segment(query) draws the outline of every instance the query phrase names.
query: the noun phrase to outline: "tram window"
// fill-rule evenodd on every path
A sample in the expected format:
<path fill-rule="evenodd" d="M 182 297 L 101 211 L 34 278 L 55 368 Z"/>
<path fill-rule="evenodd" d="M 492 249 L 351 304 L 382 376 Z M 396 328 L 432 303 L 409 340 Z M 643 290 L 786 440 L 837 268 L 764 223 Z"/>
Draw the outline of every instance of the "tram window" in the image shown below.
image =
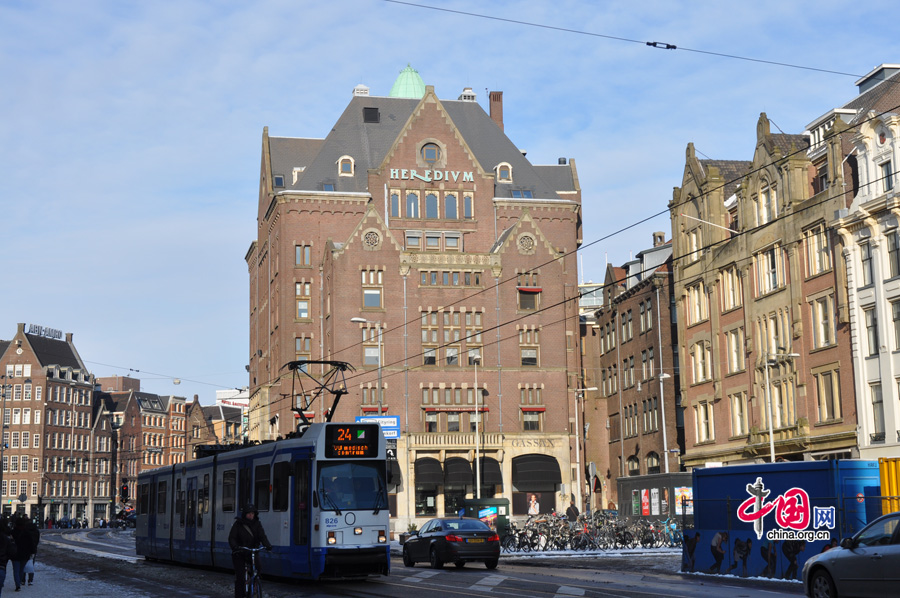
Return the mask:
<path fill-rule="evenodd" d="M 260 465 L 255 468 L 255 485 L 254 500 L 256 508 L 260 511 L 268 511 L 270 502 L 270 469 L 268 464 Z"/>
<path fill-rule="evenodd" d="M 149 501 L 150 491 L 149 484 L 140 484 L 139 487 L 138 514 L 143 515 L 147 514 L 149 510 Z"/>
<path fill-rule="evenodd" d="M 163 514 L 166 512 L 167 496 L 167 481 L 161 481 L 158 483 L 157 496 L 157 514 Z"/>
<path fill-rule="evenodd" d="M 248 503 L 252 502 L 252 486 L 251 471 L 249 467 L 240 468 L 239 477 L 239 485 L 238 504 L 241 509 Z"/>
<path fill-rule="evenodd" d="M 295 545 L 307 545 L 309 541 L 309 528 L 310 524 L 309 507 L 309 487 L 310 465 L 309 461 L 297 461 L 295 464 L 295 485 L 294 502 L 297 515 L 295 519 L 296 523 L 295 532 Z"/>
<path fill-rule="evenodd" d="M 223 472 L 223 484 L 222 497 L 223 511 L 228 512 L 235 512 L 235 507 L 236 475 L 236 471 L 233 470 Z"/>
<path fill-rule="evenodd" d="M 197 497 L 197 490 L 192 488 L 189 493 L 187 508 L 187 526 L 191 527 L 195 526 L 196 505 Z"/>
<path fill-rule="evenodd" d="M 176 513 L 179 517 L 179 525 L 183 528 L 185 524 L 185 507 L 184 503 L 185 499 L 185 494 L 182 488 L 182 480 L 178 479 L 176 482 L 176 488 L 175 492 L 176 496 L 176 501 L 175 505 Z"/>
<path fill-rule="evenodd" d="M 205 474 L 204 477 L 202 493 L 203 493 L 201 504 L 202 505 L 201 510 L 202 513 L 208 513 L 209 511 L 210 482 L 210 478 L 209 474 Z"/>
<path fill-rule="evenodd" d="M 274 464 L 272 491 L 272 509 L 275 511 L 287 511 L 289 500 L 289 487 L 291 464 L 288 462 L 279 462 Z"/>

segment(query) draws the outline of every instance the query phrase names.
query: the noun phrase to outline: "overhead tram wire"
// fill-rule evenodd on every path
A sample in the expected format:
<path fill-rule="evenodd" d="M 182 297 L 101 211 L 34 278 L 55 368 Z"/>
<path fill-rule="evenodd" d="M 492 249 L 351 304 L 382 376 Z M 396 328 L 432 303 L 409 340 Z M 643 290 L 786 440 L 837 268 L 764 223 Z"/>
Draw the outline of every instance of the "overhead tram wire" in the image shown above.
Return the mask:
<path fill-rule="evenodd" d="M 640 44 L 653 48 L 667 50 L 679 50 L 706 55 L 769 65 L 858 78 L 863 76 L 857 74 L 783 62 L 761 59 L 725 53 L 683 47 L 665 42 L 639 40 L 623 37 L 537 23 L 440 7 L 400 0 L 381 0 L 384 2 L 477 18 L 573 34 L 600 38 L 623 42 Z"/>
<path fill-rule="evenodd" d="M 589 291 L 580 292 L 575 296 L 561 301 L 488 328 L 481 330 L 482 334 L 496 330 L 543 311 L 560 307 L 573 300 L 579 299 L 585 295 L 619 284 L 631 277 L 655 272 L 659 267 L 645 269 L 637 273 L 600 285 L 596 288 Z M 731 237 L 703 246 L 702 250 L 713 249 L 717 246 L 727 243 L 741 236 L 757 232 L 779 221 L 818 207 L 823 204 L 836 199 L 831 196 L 824 198 L 820 201 L 803 207 L 801 209 L 781 214 L 767 223 L 740 231 L 732 231 Z M 517 334 L 513 334 L 500 339 L 483 343 L 481 346 L 493 346 L 499 343 L 516 338 Z M 420 369 L 423 365 L 404 368 L 382 376 L 386 378 L 412 370 Z M 425 351 L 409 356 L 405 359 L 386 364 L 384 368 L 400 364 L 410 358 L 423 357 Z M 576 314 L 545 324 L 550 326 L 581 316 Z M 755 256 L 751 255 L 737 259 L 730 263 L 739 264 L 753 260 Z M 803 236 L 782 242 L 783 247 L 803 240 Z M 369 372 L 362 372 L 347 377 L 347 381 L 369 375 Z M 458 342 L 454 341 L 436 345 L 434 349 L 440 349 L 454 345 Z M 694 277 L 701 276 L 718 270 L 718 267 L 706 269 Z M 686 258 L 689 254 L 671 257 L 673 262 Z M 871 180 L 867 185 L 874 185 L 886 177 L 881 177 Z M 844 196 L 850 194 L 853 190 L 848 190 L 840 195 Z M 471 335 L 460 339 L 467 340 Z"/>
<path fill-rule="evenodd" d="M 707 245 L 702 249 L 709 249 L 743 235 L 750 233 L 767 226 L 783 218 L 817 207 L 822 204 L 834 198 L 826 197 L 821 201 L 804 207 L 797 211 L 793 211 L 788 214 L 784 214 L 779 216 L 765 224 L 761 225 L 741 231 L 734 231 L 730 237 L 721 241 Z M 670 213 L 673 208 L 679 207 L 687 202 L 683 202 L 680 204 L 675 204 L 670 208 L 663 210 L 634 223 L 622 228 L 599 239 L 583 245 L 576 249 L 564 255 L 564 257 L 588 247 L 601 241 L 617 235 L 631 228 L 661 215 Z M 584 292 L 552 305 L 544 307 L 506 322 L 497 324 L 493 327 L 481 330 L 482 334 L 512 323 L 548 309 L 552 309 L 564 304 L 568 301 L 579 299 L 588 292 Z M 766 164 L 756 169 L 749 171 L 740 177 L 726 182 L 719 186 L 701 195 L 707 195 L 717 189 L 724 187 L 732 182 L 736 182 L 751 174 L 761 171 L 772 164 Z M 900 109 L 899 105 L 880 113 L 874 115 L 855 124 L 850 128 L 856 128 L 867 122 L 887 113 Z M 515 277 L 511 277 L 492 286 L 477 292 L 461 300 L 461 302 L 496 287 L 497 285 L 518 279 Z M 351 380 L 368 374 L 362 371 L 361 373 L 349 376 Z M 357 343 L 340 350 L 345 351 L 359 346 L 363 343 Z M 396 373 L 419 368 L 418 365 L 395 372 Z M 425 352 L 406 357 L 404 361 L 410 357 L 414 358 L 424 355 Z M 492 341 L 489 343 L 485 343 L 481 346 L 490 346 L 495 344 L 500 341 Z M 736 261 L 735 263 L 742 261 L 753 259 L 753 255 Z M 389 332 L 402 328 L 402 324 L 386 331 Z M 438 349 L 445 347 L 453 343 L 448 343 L 434 347 Z M 686 256 L 673 257 L 673 261 L 677 260 L 684 259 Z M 803 149 L 788 155 L 791 156 L 807 150 Z M 416 322 L 418 318 L 406 322 L 409 324 Z M 284 376 L 280 376 L 269 383 L 273 383 Z M 875 179 L 868 184 L 872 184 L 882 179 Z M 615 281 L 608 284 L 617 284 L 623 281 Z M 843 193 L 842 196 L 852 192 L 852 190 Z M 556 260 L 551 260 L 542 265 L 551 263 Z M 589 292 L 594 293 L 598 289 L 593 289 Z M 599 288 L 604 288 L 609 285 L 605 284 Z M 399 361 L 388 365 L 396 365 Z M 274 405 L 281 400 L 273 402 Z"/>
<path fill-rule="evenodd" d="M 560 257 L 567 257 L 603 241 L 607 240 L 633 228 L 688 204 L 692 200 L 686 200 L 676 203 L 633 223 L 622 227 L 615 231 L 588 243 L 583 244 L 570 252 L 565 253 Z M 704 197 L 733 183 L 741 181 L 745 177 L 762 171 L 774 165 L 774 162 L 768 162 L 737 177 L 729 180 L 698 195 L 697 199 Z M 453 303 L 452 306 L 457 306 L 479 295 L 494 289 L 499 285 L 518 280 L 517 275 L 513 275 L 494 284 L 471 294 Z M 887 113 L 900 109 L 900 104 L 878 114 L 873 115 L 855 124 L 851 128 L 856 128 Z M 418 316 L 391 328 L 383 330 L 381 334 L 386 334 L 400 329 L 419 320 Z M 333 355 L 360 347 L 364 343 L 360 341 L 335 351 Z M 532 272 L 536 269 L 552 264 L 560 258 L 553 258 L 522 273 Z M 793 152 L 786 154 L 782 158 L 790 157 L 807 152 L 809 148 L 801 148 Z M 540 309 L 531 313 L 540 313 Z"/>

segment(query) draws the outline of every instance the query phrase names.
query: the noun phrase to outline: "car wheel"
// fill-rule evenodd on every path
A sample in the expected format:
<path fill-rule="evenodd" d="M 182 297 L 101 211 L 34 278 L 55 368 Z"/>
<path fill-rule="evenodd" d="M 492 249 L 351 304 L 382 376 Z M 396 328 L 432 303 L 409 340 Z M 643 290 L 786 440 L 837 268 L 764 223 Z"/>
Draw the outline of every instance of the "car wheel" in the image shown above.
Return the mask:
<path fill-rule="evenodd" d="M 828 572 L 823 569 L 818 569 L 812 576 L 810 583 L 810 596 L 813 598 L 837 598 L 837 592 L 832 579 Z"/>
<path fill-rule="evenodd" d="M 488 570 L 492 570 L 496 569 L 498 565 L 499 559 L 492 559 L 485 561 L 485 565 Z"/>
<path fill-rule="evenodd" d="M 465 562 L 463 561 L 458 561 L 454 563 L 454 564 L 457 569 L 461 569 L 465 567 Z"/>
<path fill-rule="evenodd" d="M 439 557 L 436 547 L 432 547 L 430 553 L 430 564 L 433 569 L 442 569 L 444 565 L 443 561 Z"/>
<path fill-rule="evenodd" d="M 415 563 L 410 554 L 408 547 L 404 547 L 402 552 L 403 562 L 404 566 L 409 567 L 414 567 Z"/>

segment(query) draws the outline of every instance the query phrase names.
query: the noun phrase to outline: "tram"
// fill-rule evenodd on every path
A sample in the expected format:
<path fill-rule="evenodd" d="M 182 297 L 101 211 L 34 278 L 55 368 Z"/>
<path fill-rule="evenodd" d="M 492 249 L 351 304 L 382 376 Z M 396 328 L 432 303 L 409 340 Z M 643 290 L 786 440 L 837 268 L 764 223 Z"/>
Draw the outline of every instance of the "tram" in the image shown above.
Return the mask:
<path fill-rule="evenodd" d="M 249 501 L 253 503 L 274 550 L 260 553 L 260 572 L 277 577 L 315 579 L 390 574 L 389 525 L 385 440 L 377 423 L 318 423 L 307 426 L 301 436 L 217 453 L 188 462 L 140 473 L 137 483 L 136 551 L 145 558 L 232 569 L 232 555 L 227 539 L 235 518 Z"/>

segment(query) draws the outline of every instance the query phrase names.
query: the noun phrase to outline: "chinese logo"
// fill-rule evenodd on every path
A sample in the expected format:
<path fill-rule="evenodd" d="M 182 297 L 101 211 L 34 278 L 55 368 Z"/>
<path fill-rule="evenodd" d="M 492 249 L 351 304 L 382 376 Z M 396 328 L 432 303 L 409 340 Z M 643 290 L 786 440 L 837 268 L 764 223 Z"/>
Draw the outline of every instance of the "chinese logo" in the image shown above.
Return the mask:
<path fill-rule="evenodd" d="M 757 477 L 755 484 L 747 484 L 746 489 L 750 497 L 739 506 L 737 516 L 742 522 L 753 523 L 758 540 L 762 538 L 764 529 L 763 523 L 765 517 L 774 511 L 776 523 L 782 530 L 770 530 L 766 536 L 770 540 L 796 539 L 800 540 L 829 539 L 830 535 L 828 531 L 802 533 L 813 523 L 813 528 L 826 527 L 833 530 L 835 523 L 835 507 L 811 507 L 808 493 L 803 489 L 794 487 L 771 500 L 766 500 L 772 492 L 765 488 L 761 477 Z M 814 514 L 814 521 L 810 516 Z"/>

